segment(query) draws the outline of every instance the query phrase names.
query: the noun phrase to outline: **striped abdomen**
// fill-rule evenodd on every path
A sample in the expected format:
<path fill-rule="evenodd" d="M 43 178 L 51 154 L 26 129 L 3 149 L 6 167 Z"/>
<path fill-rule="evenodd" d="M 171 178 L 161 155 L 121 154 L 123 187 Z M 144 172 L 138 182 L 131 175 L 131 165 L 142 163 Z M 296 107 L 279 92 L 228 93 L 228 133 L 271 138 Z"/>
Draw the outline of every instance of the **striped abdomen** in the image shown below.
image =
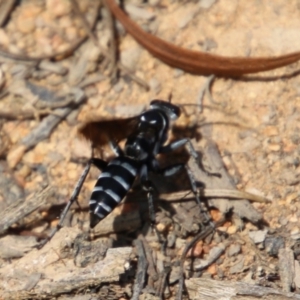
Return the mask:
<path fill-rule="evenodd" d="M 89 204 L 90 210 L 90 227 L 93 228 L 115 208 L 121 201 L 125 196 L 131 187 L 137 175 L 138 169 L 138 163 L 134 160 L 127 157 L 117 157 L 110 162 L 100 175 L 93 190 Z"/>

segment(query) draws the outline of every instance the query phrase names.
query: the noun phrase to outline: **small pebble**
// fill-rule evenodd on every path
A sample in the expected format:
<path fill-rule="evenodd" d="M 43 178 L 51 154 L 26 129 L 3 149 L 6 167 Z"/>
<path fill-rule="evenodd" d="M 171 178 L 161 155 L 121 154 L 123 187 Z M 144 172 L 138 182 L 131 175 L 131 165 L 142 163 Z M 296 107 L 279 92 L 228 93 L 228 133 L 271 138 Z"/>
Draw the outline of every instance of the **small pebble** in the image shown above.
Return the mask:
<path fill-rule="evenodd" d="M 293 214 L 289 216 L 288 219 L 290 223 L 298 223 L 299 219 L 298 221 L 298 218 L 296 214 Z"/>
<path fill-rule="evenodd" d="M 167 247 L 171 248 L 174 247 L 174 246 L 176 242 L 176 235 L 172 232 L 170 232 L 167 237 Z"/>
<path fill-rule="evenodd" d="M 299 228 L 298 227 L 294 227 L 290 232 L 291 235 L 294 235 L 299 234 Z"/>
<path fill-rule="evenodd" d="M 215 263 L 211 265 L 210 265 L 207 270 L 207 272 L 211 274 L 213 276 L 215 276 L 217 273 L 217 268 Z"/>
<path fill-rule="evenodd" d="M 142 50 L 140 47 L 132 47 L 122 51 L 120 55 L 120 59 L 123 65 L 124 65 L 130 69 L 135 70 L 138 63 Z"/>
<path fill-rule="evenodd" d="M 185 239 L 177 238 L 175 243 L 175 247 L 178 249 L 180 249 L 184 248 L 187 242 Z"/>
<path fill-rule="evenodd" d="M 228 227 L 227 232 L 227 233 L 233 235 L 231 234 L 235 234 L 238 230 L 238 229 L 236 225 L 232 225 Z"/>
<path fill-rule="evenodd" d="M 169 278 L 169 283 L 172 284 L 179 280 L 180 276 L 180 266 L 176 266 L 172 267 Z"/>
<path fill-rule="evenodd" d="M 290 205 L 292 201 L 296 199 L 297 197 L 298 199 L 298 193 L 296 192 L 289 194 L 285 197 L 286 204 Z"/>
<path fill-rule="evenodd" d="M 198 7 L 193 7 L 195 8 L 191 9 L 186 13 L 179 18 L 178 23 L 178 28 L 181 30 L 185 28 L 193 19 L 197 13 L 198 13 L 199 9 Z"/>
<path fill-rule="evenodd" d="M 10 168 L 13 169 L 20 161 L 25 153 L 26 149 L 27 148 L 23 145 L 20 145 L 15 148 L 10 150 L 7 156 L 7 162 Z"/>
<path fill-rule="evenodd" d="M 187 256 L 188 257 L 200 257 L 203 251 L 203 241 L 199 241 L 193 248 L 188 251 Z"/>
<path fill-rule="evenodd" d="M 288 220 L 285 216 L 281 216 L 281 218 L 280 216 L 278 222 L 283 226 L 287 225 L 288 224 Z"/>
<path fill-rule="evenodd" d="M 279 131 L 277 127 L 275 126 L 268 126 L 264 128 L 263 133 L 267 136 L 271 137 L 272 136 L 277 136 L 279 133 Z"/>
<path fill-rule="evenodd" d="M 166 228 L 166 225 L 162 223 L 158 223 L 156 226 L 157 230 L 160 232 L 164 232 Z"/>
<path fill-rule="evenodd" d="M 254 243 L 259 244 L 257 243 L 262 243 L 265 239 L 266 235 L 268 231 L 267 229 L 265 230 L 251 231 L 249 232 L 249 236 L 253 241 Z"/>
<path fill-rule="evenodd" d="M 266 238 L 264 242 L 264 246 L 267 252 L 270 256 L 278 256 L 279 250 L 280 249 L 285 247 L 285 242 L 283 237 L 277 236 L 270 236 Z"/>
<path fill-rule="evenodd" d="M 295 260 L 294 263 L 294 283 L 299 290 L 300 287 L 300 265 L 299 261 Z"/>
<path fill-rule="evenodd" d="M 296 240 L 300 240 L 300 234 L 299 233 L 291 236 L 292 239 L 298 241 Z"/>
<path fill-rule="evenodd" d="M 183 75 L 184 73 L 184 71 L 180 69 L 175 68 L 173 71 L 173 74 L 174 78 L 177 78 Z"/>
<path fill-rule="evenodd" d="M 161 0 L 150 0 L 148 1 L 149 5 L 154 6 L 156 6 L 160 4 Z"/>
<path fill-rule="evenodd" d="M 231 257 L 239 253 L 240 253 L 241 249 L 241 245 L 239 244 L 231 244 L 228 249 L 227 252 L 228 256 Z"/>
<path fill-rule="evenodd" d="M 149 84 L 151 91 L 155 93 L 155 94 L 159 94 L 159 93 L 161 90 L 161 84 L 156 78 L 152 78 L 151 80 L 150 78 Z"/>
<path fill-rule="evenodd" d="M 0 44 L 5 47 L 7 47 L 8 46 L 10 42 L 9 37 L 6 33 L 1 27 L 0 30 Z"/>
<path fill-rule="evenodd" d="M 123 81 L 120 81 L 120 80 L 113 86 L 113 90 L 116 91 L 114 92 L 118 94 L 121 93 L 124 87 L 124 85 Z"/>
<path fill-rule="evenodd" d="M 143 8 L 139 7 L 135 5 L 129 4 L 128 4 L 125 6 L 126 10 L 132 19 L 138 19 L 151 20 L 155 18 L 156 17 L 155 13 L 147 10 Z"/>
<path fill-rule="evenodd" d="M 72 9 L 71 1 L 52 0 L 47 0 L 46 3 L 46 7 L 48 12 L 49 11 L 53 17 L 60 17 L 66 15 L 70 13 Z"/>
<path fill-rule="evenodd" d="M 199 7 L 204 9 L 208 9 L 218 0 L 200 0 L 199 3 Z"/>
<path fill-rule="evenodd" d="M 239 261 L 230 268 L 229 271 L 230 274 L 234 274 L 242 272 L 244 268 L 245 257 L 244 256 L 240 256 Z"/>
<path fill-rule="evenodd" d="M 260 141 L 253 137 L 254 136 L 250 136 L 245 138 L 242 144 L 241 145 L 242 151 L 244 151 L 248 153 L 261 146 L 261 145 Z"/>
<path fill-rule="evenodd" d="M 281 150 L 281 145 L 279 144 L 269 144 L 268 147 L 269 150 L 272 151 L 276 152 Z"/>

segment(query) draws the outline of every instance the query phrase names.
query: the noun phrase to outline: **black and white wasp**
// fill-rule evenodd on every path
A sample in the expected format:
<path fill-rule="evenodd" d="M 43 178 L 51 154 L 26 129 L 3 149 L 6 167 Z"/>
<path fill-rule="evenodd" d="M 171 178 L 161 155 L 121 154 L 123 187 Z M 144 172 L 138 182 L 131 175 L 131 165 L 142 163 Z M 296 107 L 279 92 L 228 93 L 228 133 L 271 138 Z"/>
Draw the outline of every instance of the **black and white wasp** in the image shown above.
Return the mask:
<path fill-rule="evenodd" d="M 171 165 L 165 168 L 161 168 L 156 158 L 158 154 L 171 152 L 187 144 L 189 153 L 198 163 L 198 156 L 189 139 L 185 138 L 166 144 L 170 127 L 170 122 L 179 118 L 180 114 L 180 108 L 172 103 L 160 100 L 153 100 L 150 104 L 150 108 L 139 115 L 131 118 L 115 120 L 98 120 L 85 123 L 79 128 L 79 134 L 83 135 L 86 139 L 92 142 L 93 147 L 100 148 L 108 142 L 117 156 L 109 162 L 103 160 L 98 158 L 91 158 L 84 170 L 79 180 L 67 205 L 61 215 L 60 221 L 57 228 L 53 231 L 49 238 L 51 238 L 61 226 L 67 212 L 74 201 L 76 201 L 80 191 L 91 165 L 95 165 L 101 172 L 99 177 L 92 192 L 89 204 L 90 212 L 90 227 L 93 228 L 115 208 L 122 200 L 131 188 L 135 180 L 139 178 L 142 185 L 148 192 L 148 198 L 151 221 L 154 222 L 153 201 L 153 195 L 154 189 L 149 177 L 149 172 L 156 173 L 166 176 L 171 176 L 177 173 L 180 169 L 186 168 L 191 185 L 197 201 L 200 205 L 200 200 L 197 193 L 196 183 L 190 171 L 185 164 L 181 163 Z M 122 150 L 118 143 L 126 138 L 125 146 Z"/>

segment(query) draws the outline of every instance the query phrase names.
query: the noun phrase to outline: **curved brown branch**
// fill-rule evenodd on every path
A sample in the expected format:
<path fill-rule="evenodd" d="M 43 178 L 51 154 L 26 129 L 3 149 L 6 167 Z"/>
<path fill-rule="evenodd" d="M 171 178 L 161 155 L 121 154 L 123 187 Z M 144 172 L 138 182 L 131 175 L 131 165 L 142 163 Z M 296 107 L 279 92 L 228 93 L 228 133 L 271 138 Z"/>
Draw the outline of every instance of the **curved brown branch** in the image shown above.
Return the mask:
<path fill-rule="evenodd" d="M 170 66 L 178 68 L 190 73 L 202 75 L 209 75 L 213 74 L 225 77 L 231 77 L 240 76 L 246 74 L 255 73 L 274 69 L 294 63 L 300 59 L 300 51 L 284 55 L 273 57 L 259 57 L 255 58 L 233 57 L 220 56 L 203 52 L 190 50 L 177 46 L 151 34 L 144 31 L 124 13 L 116 3 L 115 0 L 105 0 L 105 2 L 113 14 L 121 23 L 133 38 L 154 56 Z"/>

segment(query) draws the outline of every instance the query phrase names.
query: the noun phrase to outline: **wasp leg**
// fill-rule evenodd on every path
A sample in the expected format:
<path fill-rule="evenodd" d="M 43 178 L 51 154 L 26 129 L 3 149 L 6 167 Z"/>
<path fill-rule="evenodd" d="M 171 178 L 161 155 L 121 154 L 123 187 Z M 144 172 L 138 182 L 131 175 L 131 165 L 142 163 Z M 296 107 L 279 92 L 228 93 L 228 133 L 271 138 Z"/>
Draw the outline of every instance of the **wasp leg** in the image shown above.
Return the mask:
<path fill-rule="evenodd" d="M 170 143 L 170 144 L 160 147 L 159 153 L 168 153 L 178 149 L 186 145 L 187 145 L 187 148 L 186 148 L 190 156 L 192 156 L 195 160 L 197 164 L 201 169 L 204 172 L 208 175 L 211 176 L 215 176 L 220 177 L 220 174 L 215 173 L 211 173 L 206 170 L 205 169 L 201 160 L 198 154 L 194 148 L 190 140 L 191 139 L 185 138 L 178 140 Z"/>
<path fill-rule="evenodd" d="M 124 152 L 123 151 L 117 143 L 113 140 L 112 139 L 109 143 L 110 146 L 112 150 L 115 154 L 117 156 L 124 156 Z"/>
<path fill-rule="evenodd" d="M 149 180 L 148 175 L 148 170 L 147 165 L 143 164 L 140 170 L 140 174 L 139 175 L 141 183 L 145 191 L 146 189 L 147 193 L 147 196 L 149 208 L 149 213 L 151 224 L 154 225 L 155 223 L 155 213 L 153 201 L 154 189 L 154 187 L 151 181 Z"/>
<path fill-rule="evenodd" d="M 181 164 L 174 164 L 169 166 L 165 168 L 159 169 L 156 171 L 157 173 L 163 175 L 165 177 L 173 176 L 185 167 L 185 164 L 179 163 Z"/>
<path fill-rule="evenodd" d="M 197 183 L 194 177 L 192 172 L 187 165 L 182 163 L 183 164 L 177 164 L 171 165 L 165 168 L 157 170 L 156 172 L 163 175 L 164 176 L 170 176 L 174 175 L 178 172 L 184 168 L 185 168 L 189 179 L 192 191 L 201 210 L 201 214 L 203 215 L 203 219 L 205 224 L 213 224 L 209 216 L 208 212 L 206 208 L 200 200 L 199 194 L 197 188 Z"/>
<path fill-rule="evenodd" d="M 206 206 L 202 204 L 199 195 L 199 193 L 197 187 L 197 181 L 196 181 L 192 172 L 188 166 L 186 165 L 184 165 L 185 168 L 190 182 L 192 191 L 194 194 L 197 202 L 200 208 L 200 211 L 202 215 L 204 221 L 204 225 L 207 224 L 208 224 L 214 228 L 215 228 L 215 226 L 211 219 L 207 210 Z"/>
<path fill-rule="evenodd" d="M 79 179 L 67 204 L 66 205 L 59 218 L 59 222 L 46 239 L 39 244 L 37 248 L 41 248 L 49 241 L 50 241 L 57 231 L 59 231 L 63 224 L 65 218 L 71 206 L 77 199 L 82 187 L 85 180 L 89 172 L 91 165 L 95 165 L 98 169 L 102 170 L 107 166 L 107 162 L 103 160 L 96 158 L 91 158 L 88 162 Z"/>
<path fill-rule="evenodd" d="M 149 213 L 151 225 L 155 232 L 157 236 L 158 240 L 161 245 L 161 249 L 162 253 L 165 253 L 166 245 L 166 240 L 163 239 L 161 235 L 158 231 L 155 225 L 155 219 L 154 198 L 154 193 L 155 189 L 151 181 L 149 180 L 148 175 L 148 169 L 147 165 L 143 165 L 140 170 L 140 180 L 143 187 L 147 192 L 147 197 L 149 208 Z"/>

